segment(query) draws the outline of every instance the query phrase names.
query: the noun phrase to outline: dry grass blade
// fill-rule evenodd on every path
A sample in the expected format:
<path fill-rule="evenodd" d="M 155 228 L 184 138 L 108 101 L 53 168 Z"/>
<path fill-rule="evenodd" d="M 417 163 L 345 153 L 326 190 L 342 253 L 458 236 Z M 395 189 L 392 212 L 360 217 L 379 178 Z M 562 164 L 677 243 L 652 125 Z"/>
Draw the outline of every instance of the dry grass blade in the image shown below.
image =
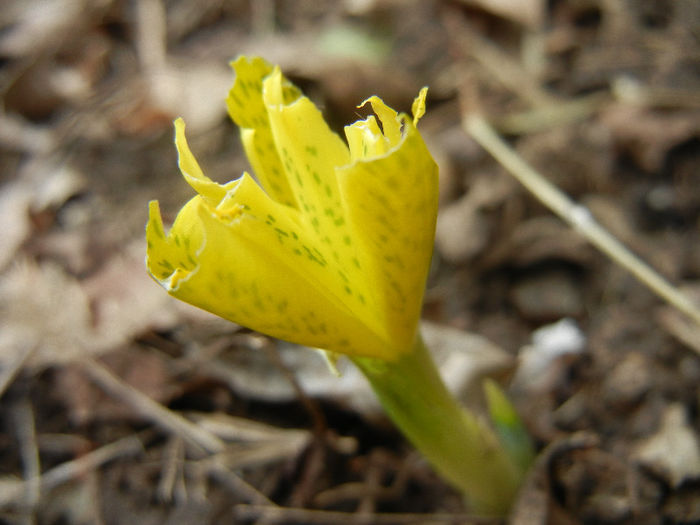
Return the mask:
<path fill-rule="evenodd" d="M 276 504 L 261 492 L 232 471 L 228 470 L 221 465 L 211 464 L 206 473 L 212 478 L 218 482 L 224 487 L 237 495 L 242 497 L 259 505 L 268 506 L 276 506 Z"/>
<path fill-rule="evenodd" d="M 24 484 L 25 490 L 23 500 L 23 504 L 29 509 L 33 508 L 39 503 L 41 494 L 39 478 L 40 474 L 40 464 L 34 419 L 34 412 L 28 398 L 24 398 L 14 405 L 11 410 L 12 420 L 12 425 L 19 446 L 23 469 Z"/>
<path fill-rule="evenodd" d="M 584 236 L 588 241 L 606 254 L 615 262 L 633 274 L 637 279 L 670 304 L 688 316 L 696 323 L 700 325 L 700 309 L 686 296 L 623 245 L 595 220 L 587 208 L 574 202 L 529 165 L 510 147 L 506 144 L 483 118 L 477 115 L 467 115 L 463 121 L 463 128 L 520 182 L 542 202 Z"/>
<path fill-rule="evenodd" d="M 308 437 L 300 436 L 295 439 L 290 439 L 274 441 L 266 441 L 246 445 L 236 446 L 232 445 L 227 448 L 226 452 L 210 456 L 200 462 L 201 464 L 209 467 L 213 465 L 223 465 L 230 469 L 252 468 L 292 458 L 297 457 L 308 443 Z"/>
<path fill-rule="evenodd" d="M 41 475 L 38 480 L 42 492 L 46 492 L 62 484 L 78 477 L 116 458 L 138 453 L 143 450 L 143 445 L 140 439 L 135 435 L 131 435 L 102 447 L 77 459 L 63 463 Z M 3 483 L 3 489 L 0 493 L 0 507 L 16 503 L 27 490 L 27 484 L 37 482 L 32 480 L 13 483 Z"/>
<path fill-rule="evenodd" d="M 194 446 L 197 450 L 209 453 L 221 453 L 225 447 L 224 442 L 208 431 L 163 406 L 122 381 L 106 368 L 97 362 L 89 358 L 85 358 L 82 363 L 84 370 L 95 383 L 110 395 L 132 407 L 136 412 L 149 419 L 159 426 L 173 433 L 182 437 L 184 441 Z"/>
<path fill-rule="evenodd" d="M 62 464 L 46 472 L 41 478 L 41 484 L 42 490 L 49 490 L 88 471 L 93 470 L 106 463 L 116 458 L 138 453 L 143 450 L 143 443 L 136 435 L 132 435 L 102 447 L 77 459 Z"/>
<path fill-rule="evenodd" d="M 164 449 L 163 460 L 163 464 L 159 481 L 156 490 L 159 500 L 164 502 L 181 501 L 184 493 L 184 480 L 182 464 L 184 460 L 184 452 L 185 454 L 183 439 L 174 434 L 169 440 Z"/>
<path fill-rule="evenodd" d="M 281 428 L 248 419 L 220 413 L 210 414 L 192 413 L 188 416 L 195 421 L 199 427 L 224 440 L 231 441 L 259 443 L 266 442 L 283 442 L 306 441 L 310 438 L 310 433 L 306 430 Z"/>

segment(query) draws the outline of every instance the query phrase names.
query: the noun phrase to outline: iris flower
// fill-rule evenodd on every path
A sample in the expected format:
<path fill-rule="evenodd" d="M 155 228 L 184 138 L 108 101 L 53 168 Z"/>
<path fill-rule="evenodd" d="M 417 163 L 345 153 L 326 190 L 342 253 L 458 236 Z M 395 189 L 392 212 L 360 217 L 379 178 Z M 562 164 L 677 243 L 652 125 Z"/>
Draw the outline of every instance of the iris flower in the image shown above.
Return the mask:
<path fill-rule="evenodd" d="M 417 329 L 424 289 L 432 252 L 438 200 L 438 170 L 416 126 L 425 109 L 425 87 L 413 103 L 413 117 L 395 112 L 376 96 L 366 100 L 375 114 L 345 127 L 346 142 L 329 128 L 316 106 L 276 69 L 262 59 L 241 57 L 232 64 L 237 77 L 226 102 L 231 117 L 241 130 L 241 139 L 256 178 L 247 173 L 221 186 L 205 176 L 186 142 L 184 121 L 175 121 L 175 139 L 182 175 L 197 193 L 181 210 L 168 233 L 164 229 L 157 201 L 151 201 L 147 235 L 147 270 L 171 295 L 243 326 L 280 339 L 349 356 L 368 379 L 383 406 L 402 431 L 444 477 L 465 494 L 477 512 L 500 515 L 507 511 L 524 473 L 519 448 L 511 444 L 521 428 L 506 399 L 492 386 L 487 392 L 497 430 L 509 439 L 502 440 L 476 416 L 463 410 L 446 389 Z"/>
<path fill-rule="evenodd" d="M 347 355 L 394 360 L 411 349 L 416 335 L 426 277 L 432 252 L 438 193 L 438 169 L 415 125 L 424 112 L 425 87 L 413 103 L 413 117 L 397 113 L 376 96 L 367 100 L 376 114 L 345 127 L 346 142 L 328 127 L 317 107 L 279 72 L 261 58 L 239 57 L 232 65 L 237 76 L 226 101 L 231 118 L 240 127 L 242 142 L 256 178 L 247 173 L 221 186 L 206 177 L 188 146 L 183 120 L 175 121 L 175 135 L 180 171 L 197 194 L 182 209 L 166 235 L 156 200 L 151 202 L 147 234 L 147 266 L 151 275 L 174 297 L 254 330 L 284 340 Z"/>

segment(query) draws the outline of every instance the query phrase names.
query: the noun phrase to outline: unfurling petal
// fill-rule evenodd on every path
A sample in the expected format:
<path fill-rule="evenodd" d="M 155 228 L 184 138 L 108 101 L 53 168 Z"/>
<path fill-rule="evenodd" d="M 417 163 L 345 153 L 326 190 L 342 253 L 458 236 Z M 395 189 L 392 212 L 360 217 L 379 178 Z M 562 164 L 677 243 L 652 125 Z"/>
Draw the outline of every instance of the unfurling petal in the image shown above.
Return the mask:
<path fill-rule="evenodd" d="M 415 333 L 407 327 L 416 327 L 420 316 L 423 292 L 431 258 L 437 210 L 438 170 L 413 122 L 404 114 L 398 115 L 377 99 L 372 102 L 376 113 L 382 117 L 383 130 L 403 128 L 403 137 L 383 156 L 365 158 L 337 170 L 342 192 L 345 198 L 347 216 L 352 228 L 352 238 L 360 245 L 363 252 L 372 254 L 366 258 L 365 278 L 372 283 L 373 295 L 379 303 L 392 338 L 410 345 Z"/>

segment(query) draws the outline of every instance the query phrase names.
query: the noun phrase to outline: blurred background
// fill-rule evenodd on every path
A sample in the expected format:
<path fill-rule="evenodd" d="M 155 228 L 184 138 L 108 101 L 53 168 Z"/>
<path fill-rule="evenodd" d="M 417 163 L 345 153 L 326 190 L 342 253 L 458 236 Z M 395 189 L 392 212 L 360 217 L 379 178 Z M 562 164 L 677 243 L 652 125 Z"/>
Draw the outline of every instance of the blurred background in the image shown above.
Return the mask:
<path fill-rule="evenodd" d="M 700 523 L 700 329 L 591 247 L 522 188 L 462 130 L 463 115 L 480 113 L 553 183 L 590 209 L 604 226 L 693 298 L 700 296 L 700 3 L 692 0 L 26 0 L 2 0 L 0 20 L 0 524 L 377 523 L 473 523 L 460 498 L 433 473 L 383 417 L 362 379 L 348 369 L 338 380 L 314 352 L 273 341 L 177 302 L 146 276 L 144 264 L 147 201 L 158 198 L 166 223 L 193 194 L 177 170 L 172 122 L 178 115 L 186 119 L 190 144 L 208 177 L 224 183 L 248 168 L 235 128 L 226 115 L 224 99 L 234 77 L 227 63 L 240 54 L 259 55 L 276 64 L 318 104 L 335 130 L 360 118 L 356 106 L 373 93 L 405 112 L 422 86 L 429 85 L 428 111 L 419 127 L 441 169 L 441 204 L 434 259 L 425 302 L 426 330 L 453 389 L 468 403 L 477 402 L 480 377 L 494 375 L 509 389 L 542 455 L 509 521 L 513 523 Z"/>

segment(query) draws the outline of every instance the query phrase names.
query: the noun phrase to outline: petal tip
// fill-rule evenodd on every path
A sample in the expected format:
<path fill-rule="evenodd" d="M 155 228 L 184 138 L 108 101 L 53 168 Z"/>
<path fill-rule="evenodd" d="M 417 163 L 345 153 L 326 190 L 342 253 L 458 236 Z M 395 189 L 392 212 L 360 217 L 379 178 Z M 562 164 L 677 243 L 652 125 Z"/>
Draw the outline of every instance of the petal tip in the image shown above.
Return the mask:
<path fill-rule="evenodd" d="M 159 201 L 155 200 L 150 200 L 148 204 L 148 221 L 146 225 L 146 229 L 147 235 L 152 234 L 160 238 L 165 238 L 159 204 Z"/>
<path fill-rule="evenodd" d="M 425 113 L 425 103 L 427 96 L 428 91 L 428 87 L 424 86 L 419 92 L 418 96 L 414 100 L 412 107 L 413 121 L 413 125 L 416 126 L 418 122 L 423 116 Z"/>

